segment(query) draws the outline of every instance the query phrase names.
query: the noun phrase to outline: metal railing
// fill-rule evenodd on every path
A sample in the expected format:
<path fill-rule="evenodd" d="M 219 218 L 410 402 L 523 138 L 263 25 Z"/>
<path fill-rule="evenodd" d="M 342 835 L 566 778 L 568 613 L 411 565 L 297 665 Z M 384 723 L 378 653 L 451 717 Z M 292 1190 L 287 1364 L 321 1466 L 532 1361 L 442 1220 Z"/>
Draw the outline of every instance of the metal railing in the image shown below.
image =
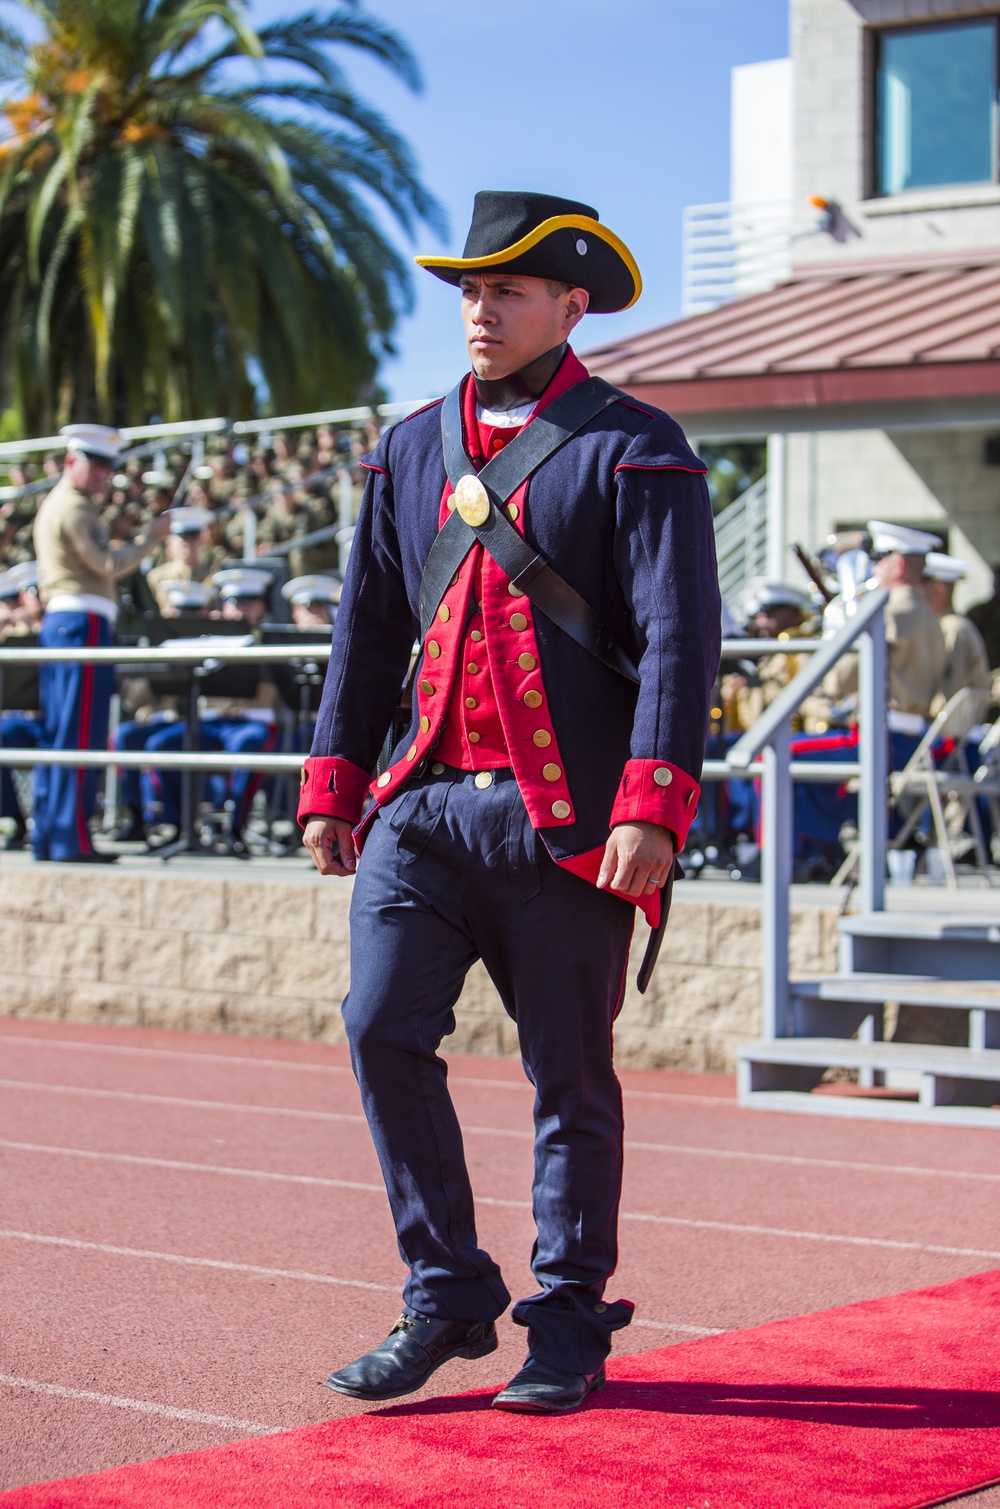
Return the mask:
<path fill-rule="evenodd" d="M 729 202 L 689 206 L 684 209 L 682 238 L 683 278 L 683 311 L 686 316 L 706 312 L 731 299 L 768 290 L 790 275 L 793 234 L 793 207 L 786 201 L 741 204 Z"/>
<path fill-rule="evenodd" d="M 889 596 L 883 587 L 857 598 L 853 615 L 835 636 L 819 644 L 810 660 L 729 752 L 726 763 L 732 772 L 749 771 L 761 755 L 762 781 L 762 1038 L 788 1036 L 790 903 L 793 863 L 792 792 L 794 769 L 791 757 L 792 717 L 842 656 L 856 646 L 859 651 L 858 723 L 859 727 L 859 828 L 862 844 L 860 867 L 860 901 L 863 912 L 883 911 L 888 820 L 886 798 L 888 767 L 886 638 L 883 611 Z"/>
<path fill-rule="evenodd" d="M 766 473 L 749 487 L 715 518 L 714 525 L 720 590 L 724 601 L 732 605 L 741 597 L 754 578 L 766 575 L 768 554 L 768 481 Z"/>

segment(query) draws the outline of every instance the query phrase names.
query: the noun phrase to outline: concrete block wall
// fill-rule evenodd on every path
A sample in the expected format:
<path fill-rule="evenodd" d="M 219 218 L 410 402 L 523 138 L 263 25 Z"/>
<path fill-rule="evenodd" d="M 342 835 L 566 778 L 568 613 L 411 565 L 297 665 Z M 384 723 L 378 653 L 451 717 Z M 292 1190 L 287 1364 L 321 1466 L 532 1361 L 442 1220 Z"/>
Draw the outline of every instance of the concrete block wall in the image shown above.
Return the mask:
<path fill-rule="evenodd" d="M 0 870 L 0 1013 L 18 1016 L 343 1041 L 339 1005 L 349 983 L 348 916 L 351 882 L 304 878 L 276 880 L 91 872 L 68 866 Z M 680 888 L 656 975 L 644 998 L 633 985 L 645 942 L 646 927 L 637 930 L 626 998 L 616 1031 L 618 1061 L 626 1066 L 721 1070 L 732 1068 L 736 1043 L 759 1035 L 759 907 L 748 899 L 728 904 L 699 901 L 696 883 Z M 445 1046 L 454 1051 L 516 1054 L 516 1033 L 481 965 L 471 972 L 458 1008 L 458 1030 Z M 792 961 L 796 973 L 817 973 L 836 968 L 836 909 L 811 907 L 793 912 Z"/>

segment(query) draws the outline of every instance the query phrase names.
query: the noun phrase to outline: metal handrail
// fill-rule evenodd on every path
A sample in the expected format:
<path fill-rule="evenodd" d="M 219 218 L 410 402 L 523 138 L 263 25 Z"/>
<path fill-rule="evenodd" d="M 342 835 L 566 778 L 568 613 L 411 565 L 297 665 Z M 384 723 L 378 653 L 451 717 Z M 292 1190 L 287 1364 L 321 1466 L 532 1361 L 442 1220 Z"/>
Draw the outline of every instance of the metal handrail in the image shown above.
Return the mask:
<path fill-rule="evenodd" d="M 23 665 L 64 663 L 140 665 L 223 663 L 245 662 L 266 664 L 305 659 L 316 660 L 329 659 L 331 648 L 330 642 L 307 641 L 300 646 L 262 645 L 227 647 L 220 643 L 201 649 L 195 646 L 171 648 L 166 644 L 162 646 L 136 647 L 52 648 L 32 647 L 21 649 L 0 648 L 0 667 L 9 664 Z"/>
<path fill-rule="evenodd" d="M 858 724 L 859 728 L 859 829 L 861 836 L 860 899 L 863 912 L 884 910 L 887 827 L 888 744 L 886 723 L 887 677 L 884 610 L 889 594 L 883 587 L 864 594 L 856 601 L 851 618 L 835 636 L 819 643 L 807 664 L 728 753 L 726 763 L 733 774 L 750 772 L 761 754 L 762 786 L 762 1038 L 767 1039 L 789 1035 L 789 992 L 790 890 L 793 873 L 792 791 L 795 766 L 791 758 L 792 718 L 806 697 L 817 688 L 842 655 L 857 645 L 859 656 Z"/>

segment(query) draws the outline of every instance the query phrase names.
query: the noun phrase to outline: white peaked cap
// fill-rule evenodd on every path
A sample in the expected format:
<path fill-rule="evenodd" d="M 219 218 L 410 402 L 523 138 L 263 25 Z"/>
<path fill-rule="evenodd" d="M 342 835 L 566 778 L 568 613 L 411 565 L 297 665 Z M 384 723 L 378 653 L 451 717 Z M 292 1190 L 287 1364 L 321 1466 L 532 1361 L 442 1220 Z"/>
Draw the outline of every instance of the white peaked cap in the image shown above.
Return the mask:
<path fill-rule="evenodd" d="M 199 581 L 177 579 L 160 582 L 160 590 L 171 606 L 178 608 L 200 608 L 208 606 L 214 599 L 215 594 L 210 585 Z"/>
<path fill-rule="evenodd" d="M 171 533 L 182 535 L 199 533 L 211 523 L 213 518 L 212 512 L 205 508 L 190 506 L 179 506 L 168 511 Z"/>
<path fill-rule="evenodd" d="M 282 598 L 296 605 L 307 605 L 311 603 L 339 603 L 341 592 L 341 584 L 336 578 L 325 574 L 314 574 L 297 577 L 287 582 L 281 589 Z"/>
<path fill-rule="evenodd" d="M 939 548 L 943 543 L 940 537 L 902 525 L 874 520 L 867 522 L 867 528 L 872 538 L 872 549 L 875 554 L 896 553 L 907 555 L 924 555 Z"/>
<path fill-rule="evenodd" d="M 792 584 L 776 579 L 758 578 L 750 584 L 747 602 L 747 611 L 753 614 L 765 607 L 774 606 L 790 606 L 803 610 L 811 604 L 808 593 Z"/>
<path fill-rule="evenodd" d="M 259 568 L 228 568 L 215 574 L 211 579 L 222 599 L 235 599 L 264 597 L 270 588 L 273 578 L 271 573 Z"/>
<path fill-rule="evenodd" d="M 952 583 L 962 579 L 968 574 L 968 564 L 962 560 L 940 552 L 929 552 L 925 560 L 924 573 L 929 579 L 944 583 Z"/>
<path fill-rule="evenodd" d="M 117 461 L 119 454 L 123 447 L 123 438 L 117 430 L 104 425 L 78 423 L 62 427 L 59 433 L 66 439 L 67 451 L 74 452 L 82 451 L 94 456 L 113 462 Z"/>
<path fill-rule="evenodd" d="M 39 581 L 39 567 L 36 559 L 19 563 L 11 568 L 5 575 L 16 585 L 18 591 L 25 591 L 37 588 Z"/>

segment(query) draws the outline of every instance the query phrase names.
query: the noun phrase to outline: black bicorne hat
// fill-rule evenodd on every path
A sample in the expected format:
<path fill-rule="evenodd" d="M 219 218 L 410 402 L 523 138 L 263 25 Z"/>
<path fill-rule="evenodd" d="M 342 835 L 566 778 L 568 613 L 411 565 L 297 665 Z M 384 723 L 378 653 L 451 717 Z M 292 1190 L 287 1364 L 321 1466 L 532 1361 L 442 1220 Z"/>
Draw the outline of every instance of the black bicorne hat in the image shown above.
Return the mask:
<path fill-rule="evenodd" d="M 598 211 L 588 205 L 554 196 L 528 192 L 480 191 L 475 197 L 472 221 L 462 257 L 416 257 L 416 263 L 446 282 L 457 285 L 465 272 L 500 271 L 569 283 L 589 292 L 591 312 L 614 312 L 630 307 L 638 298 L 643 284 L 633 256 L 618 236 L 599 223 Z"/>

